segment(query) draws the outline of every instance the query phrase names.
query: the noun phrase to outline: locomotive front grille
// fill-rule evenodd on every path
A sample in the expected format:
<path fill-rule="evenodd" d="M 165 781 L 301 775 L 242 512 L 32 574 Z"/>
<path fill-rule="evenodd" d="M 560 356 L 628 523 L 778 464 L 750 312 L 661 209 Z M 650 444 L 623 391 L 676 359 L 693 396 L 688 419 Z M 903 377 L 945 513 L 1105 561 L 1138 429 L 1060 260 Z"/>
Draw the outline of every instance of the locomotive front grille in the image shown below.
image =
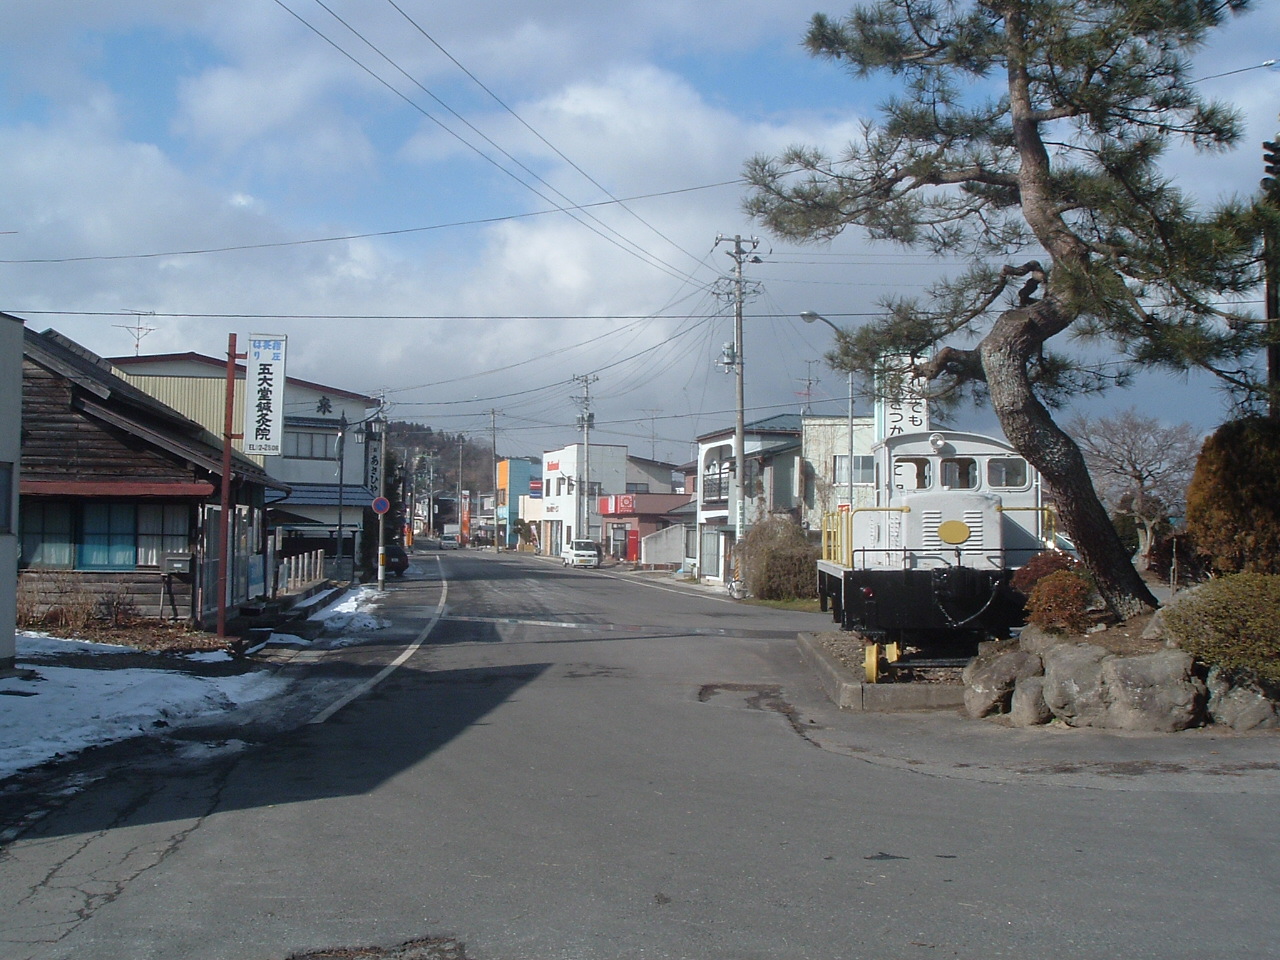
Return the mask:
<path fill-rule="evenodd" d="M 953 553 L 957 548 L 964 552 L 979 551 L 985 548 L 984 512 L 980 510 L 965 510 L 960 518 L 969 529 L 970 535 L 966 541 L 958 545 L 945 542 L 938 532 L 944 521 L 942 510 L 927 509 L 922 511 L 922 548 L 924 552 Z"/>

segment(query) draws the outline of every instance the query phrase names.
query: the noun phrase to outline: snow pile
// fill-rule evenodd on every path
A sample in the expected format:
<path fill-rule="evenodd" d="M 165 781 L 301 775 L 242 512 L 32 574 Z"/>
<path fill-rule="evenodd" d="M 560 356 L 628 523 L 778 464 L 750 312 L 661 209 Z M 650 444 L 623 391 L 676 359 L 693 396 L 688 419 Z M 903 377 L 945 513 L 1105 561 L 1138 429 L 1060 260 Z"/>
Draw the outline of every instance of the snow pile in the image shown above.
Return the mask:
<path fill-rule="evenodd" d="M 307 619 L 324 621 L 324 634 L 340 638 L 333 645 L 339 646 L 360 641 L 357 635 L 384 629 L 391 622 L 373 615 L 365 609 L 377 599 L 379 594 L 375 587 L 364 586 L 342 597 Z M 277 642 L 278 637 L 273 635 L 273 642 Z"/>
<path fill-rule="evenodd" d="M 118 654 L 139 652 L 132 648 L 54 638 L 40 633 L 19 633 L 16 638 L 18 667 L 35 672 L 35 678 L 0 678 L 0 778 L 98 744 L 103 744 L 221 714 L 231 708 L 274 697 L 286 688 L 289 682 L 263 670 L 230 677 L 198 677 L 163 669 L 112 667 L 109 659 Z M 101 666 L 45 666 L 39 660 L 74 654 L 103 660 Z M 226 660 L 226 652 L 189 654 L 191 661 Z"/>
<path fill-rule="evenodd" d="M 91 746 L 160 731 L 207 718 L 285 693 L 290 682 L 265 669 L 228 677 L 199 677 L 171 669 L 155 669 L 111 665 L 111 657 L 139 652 L 136 648 L 57 638 L 36 631 L 17 634 L 17 667 L 35 673 L 34 678 L 0 678 L 0 779 L 55 758 L 65 757 Z M 324 621 L 325 647 L 340 647 L 362 642 L 364 634 L 386 628 L 390 622 L 367 611 L 379 596 L 377 588 L 366 586 L 350 592 L 334 591 L 336 598 L 308 618 Z M 215 651 L 183 655 L 192 664 L 227 661 L 230 653 Z M 310 642 L 290 634 L 272 635 L 271 644 L 309 646 Z M 80 666 L 56 665 L 71 655 L 89 658 Z M 190 751 L 215 749 L 208 745 L 191 745 Z M 326 594 L 313 601 L 317 607 L 324 603 Z M 236 743 L 219 746 L 236 750 Z"/>

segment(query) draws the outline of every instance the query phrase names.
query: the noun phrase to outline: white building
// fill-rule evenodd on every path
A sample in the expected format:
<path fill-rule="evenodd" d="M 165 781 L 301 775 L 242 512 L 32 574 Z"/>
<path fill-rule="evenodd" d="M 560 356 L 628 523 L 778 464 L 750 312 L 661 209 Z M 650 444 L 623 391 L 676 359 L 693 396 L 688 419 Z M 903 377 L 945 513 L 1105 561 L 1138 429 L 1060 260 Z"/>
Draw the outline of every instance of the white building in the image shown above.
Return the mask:
<path fill-rule="evenodd" d="M 602 534 L 601 518 L 598 509 L 598 499 L 601 495 L 627 492 L 627 447 L 618 445 L 574 443 L 559 450 L 544 452 L 542 465 L 543 499 L 543 531 L 540 539 L 545 553 L 558 556 L 564 544 L 571 540 L 584 538 L 599 541 Z"/>
<path fill-rule="evenodd" d="M 16 598 L 19 547 L 17 533 L 23 369 L 24 339 L 23 320 L 0 313 L 0 409 L 4 414 L 0 419 L 0 675 L 13 668 L 15 660 Z"/>
<path fill-rule="evenodd" d="M 802 453 L 805 467 L 802 520 L 810 530 L 820 530 L 823 516 L 848 507 L 858 508 L 874 505 L 874 460 L 871 451 L 875 438 L 875 421 L 873 416 L 855 417 L 853 423 L 853 465 L 851 494 L 849 466 L 850 446 L 849 420 L 847 416 L 821 416 L 805 415 L 802 422 Z"/>
<path fill-rule="evenodd" d="M 539 535 L 542 552 L 557 556 L 566 542 L 573 539 L 588 539 L 603 544 L 605 535 L 599 501 L 601 497 L 632 493 L 670 494 L 675 490 L 675 464 L 629 456 L 626 447 L 621 445 L 575 443 L 560 449 L 544 453 L 542 463 L 542 490 Z M 589 470 L 589 484 L 582 483 L 585 470 Z"/>
<path fill-rule="evenodd" d="M 798 517 L 804 471 L 801 455 L 801 419 L 799 415 L 783 414 L 745 425 L 744 440 L 745 482 L 743 486 L 743 531 L 753 523 L 772 515 L 782 513 Z M 720 582 L 730 574 L 735 533 L 734 505 L 738 503 L 739 491 L 734 447 L 735 431 L 730 428 L 698 437 L 697 555 L 686 559 L 699 578 Z"/>

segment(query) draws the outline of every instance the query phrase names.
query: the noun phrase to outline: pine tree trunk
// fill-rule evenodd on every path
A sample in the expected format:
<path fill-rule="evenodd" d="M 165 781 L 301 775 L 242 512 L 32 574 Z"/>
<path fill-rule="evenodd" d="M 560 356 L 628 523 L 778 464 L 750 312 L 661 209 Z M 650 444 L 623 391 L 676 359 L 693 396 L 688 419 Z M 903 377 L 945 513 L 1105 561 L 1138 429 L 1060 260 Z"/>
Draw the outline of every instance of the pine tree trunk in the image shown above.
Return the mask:
<path fill-rule="evenodd" d="M 1050 304 L 1042 302 L 1034 307 L 1014 308 L 1003 313 L 978 349 L 993 405 L 1007 439 L 1041 474 L 1054 494 L 1058 515 L 1095 581 L 1097 589 L 1112 612 L 1122 620 L 1151 611 L 1158 604 L 1137 571 L 1096 494 L 1083 457 L 1076 443 L 1058 427 L 1032 390 L 1027 371 L 1030 360 L 1060 323 Z"/>

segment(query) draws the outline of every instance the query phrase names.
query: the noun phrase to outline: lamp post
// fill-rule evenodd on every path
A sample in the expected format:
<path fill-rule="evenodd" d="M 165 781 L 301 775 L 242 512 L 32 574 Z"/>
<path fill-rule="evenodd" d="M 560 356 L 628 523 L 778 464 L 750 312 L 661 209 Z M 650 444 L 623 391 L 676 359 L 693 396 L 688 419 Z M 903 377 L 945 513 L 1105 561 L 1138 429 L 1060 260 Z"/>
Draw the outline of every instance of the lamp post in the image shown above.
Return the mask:
<path fill-rule="evenodd" d="M 848 496 L 849 508 L 852 512 L 854 502 L 853 489 L 854 437 L 854 376 L 851 368 L 848 372 L 848 412 L 847 416 L 848 440 L 847 466 Z M 827 318 L 812 311 L 803 311 L 799 316 L 805 323 L 812 323 L 820 321 L 826 324 L 839 336 L 844 332 Z"/>

